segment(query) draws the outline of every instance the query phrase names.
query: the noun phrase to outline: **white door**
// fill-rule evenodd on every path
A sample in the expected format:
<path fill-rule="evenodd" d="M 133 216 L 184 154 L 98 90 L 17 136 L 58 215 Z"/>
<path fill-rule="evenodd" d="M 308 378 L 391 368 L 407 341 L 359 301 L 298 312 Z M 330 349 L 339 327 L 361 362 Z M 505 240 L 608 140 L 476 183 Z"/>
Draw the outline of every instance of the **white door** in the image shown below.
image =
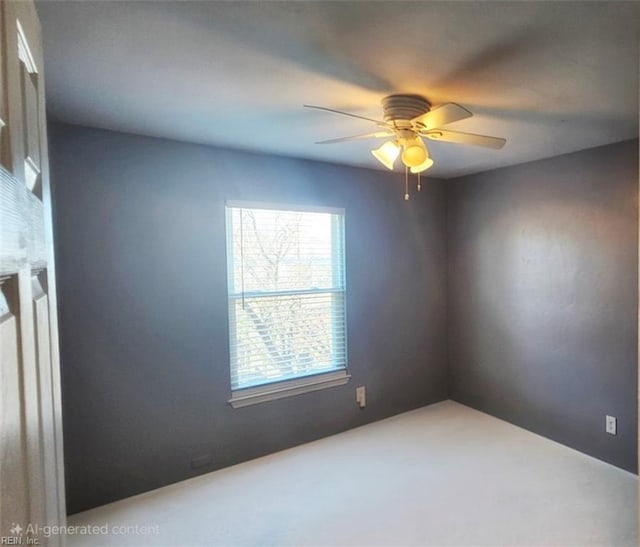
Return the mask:
<path fill-rule="evenodd" d="M 63 545 L 63 537 L 57 534 L 47 538 L 35 526 L 62 525 L 66 523 L 62 446 L 62 426 L 55 285 L 52 238 L 51 202 L 49 182 L 42 55 L 39 23 L 32 1 L 0 1 L 0 544 L 7 544 L 6 537 L 22 537 L 21 545 L 31 540 L 40 545 Z"/>

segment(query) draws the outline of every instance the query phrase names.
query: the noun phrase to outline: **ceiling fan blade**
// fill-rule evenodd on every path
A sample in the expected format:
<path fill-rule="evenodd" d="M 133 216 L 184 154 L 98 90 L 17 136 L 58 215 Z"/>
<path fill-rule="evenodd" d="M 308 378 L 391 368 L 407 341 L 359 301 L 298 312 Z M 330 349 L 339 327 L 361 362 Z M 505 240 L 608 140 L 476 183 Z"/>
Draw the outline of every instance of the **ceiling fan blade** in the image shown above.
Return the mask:
<path fill-rule="evenodd" d="M 350 113 L 319 106 L 311 105 L 304 104 L 303 107 L 315 109 L 329 112 L 348 116 L 372 122 L 381 127 L 389 127 L 387 123 L 383 121 L 373 119 L 355 114 Z"/>
<path fill-rule="evenodd" d="M 447 103 L 436 107 L 428 112 L 417 117 L 411 120 L 412 122 L 422 124 L 428 129 L 438 128 L 444 125 L 457 121 L 471 117 L 473 114 L 458 104 L 452 103 Z"/>
<path fill-rule="evenodd" d="M 473 134 L 440 129 L 439 129 L 424 131 L 419 133 L 432 140 L 464 144 L 468 144 L 495 149 L 500 149 L 506 144 L 506 139 L 502 138 Z"/>
<path fill-rule="evenodd" d="M 366 139 L 381 138 L 393 136 L 393 132 L 375 132 L 371 133 L 357 135 L 344 137 L 321 141 L 316 142 L 315 144 L 330 144 L 350 141 Z"/>

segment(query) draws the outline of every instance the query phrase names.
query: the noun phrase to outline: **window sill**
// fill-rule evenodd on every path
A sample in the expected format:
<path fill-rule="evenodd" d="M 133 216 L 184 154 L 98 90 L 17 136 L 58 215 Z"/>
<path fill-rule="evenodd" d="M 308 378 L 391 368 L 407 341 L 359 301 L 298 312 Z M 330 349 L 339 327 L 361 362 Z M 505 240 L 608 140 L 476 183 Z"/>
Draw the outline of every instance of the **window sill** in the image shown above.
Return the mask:
<path fill-rule="evenodd" d="M 306 377 L 294 379 L 258 387 L 239 390 L 232 393 L 232 397 L 228 402 L 234 408 L 240 408 L 252 405 L 310 392 L 344 385 L 349 382 L 351 375 L 344 370 L 326 373 Z"/>

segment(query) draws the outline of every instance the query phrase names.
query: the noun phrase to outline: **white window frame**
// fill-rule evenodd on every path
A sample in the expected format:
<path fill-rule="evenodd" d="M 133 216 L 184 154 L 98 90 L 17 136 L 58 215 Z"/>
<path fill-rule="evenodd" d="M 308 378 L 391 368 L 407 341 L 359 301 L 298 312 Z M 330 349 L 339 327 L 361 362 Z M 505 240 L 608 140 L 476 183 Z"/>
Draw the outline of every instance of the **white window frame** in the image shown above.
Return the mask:
<path fill-rule="evenodd" d="M 348 355 L 346 325 L 346 286 L 343 291 L 344 297 L 345 331 L 344 335 L 345 355 L 345 368 L 268 383 L 260 385 L 232 390 L 231 397 L 228 402 L 234 408 L 239 408 L 301 394 L 344 385 L 348 383 L 351 377 L 348 371 Z M 341 247 L 345 254 L 345 247 L 344 234 L 346 217 L 344 208 L 244 201 L 227 200 L 225 204 L 226 221 L 225 226 L 227 246 L 227 274 L 228 284 L 232 277 L 233 264 L 230 258 L 230 251 L 233 244 L 229 216 L 231 208 L 260 209 L 335 214 L 341 215 L 343 219 L 343 229 Z M 230 341 L 235 327 L 235 321 L 230 314 L 228 323 Z M 346 257 L 343 257 L 342 266 L 346 278 Z M 330 292 L 325 289 L 321 289 L 317 292 Z M 305 291 L 293 291 L 297 293 Z"/>

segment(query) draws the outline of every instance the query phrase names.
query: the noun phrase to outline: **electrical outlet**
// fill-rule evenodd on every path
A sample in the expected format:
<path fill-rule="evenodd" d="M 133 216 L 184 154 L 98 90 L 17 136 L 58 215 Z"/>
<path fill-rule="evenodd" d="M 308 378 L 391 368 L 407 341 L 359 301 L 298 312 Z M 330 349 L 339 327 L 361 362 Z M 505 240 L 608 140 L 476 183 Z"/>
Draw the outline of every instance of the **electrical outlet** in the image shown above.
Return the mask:
<path fill-rule="evenodd" d="M 610 434 L 615 435 L 617 434 L 617 419 L 618 418 L 607 415 L 606 418 L 606 432 Z"/>
<path fill-rule="evenodd" d="M 356 388 L 356 402 L 359 404 L 360 408 L 364 408 L 366 405 L 366 390 L 365 386 L 360 386 Z"/>

